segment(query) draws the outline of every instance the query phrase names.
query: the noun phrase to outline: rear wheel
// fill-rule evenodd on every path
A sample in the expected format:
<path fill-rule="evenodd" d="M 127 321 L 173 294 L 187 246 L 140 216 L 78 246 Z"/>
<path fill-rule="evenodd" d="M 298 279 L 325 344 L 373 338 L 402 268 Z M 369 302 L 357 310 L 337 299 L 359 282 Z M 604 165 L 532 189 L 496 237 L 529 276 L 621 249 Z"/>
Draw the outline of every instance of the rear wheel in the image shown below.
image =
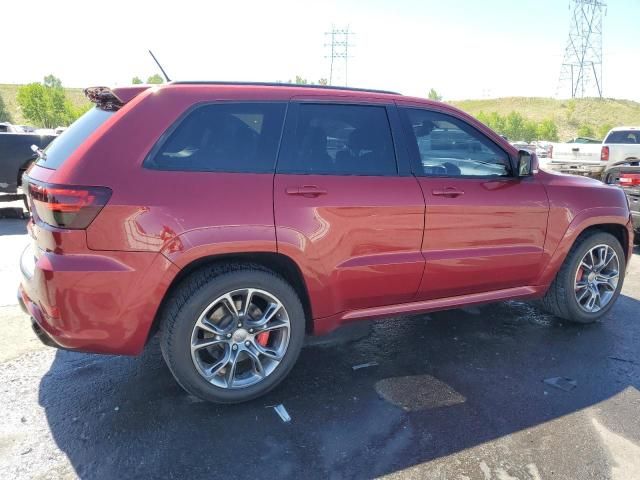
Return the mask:
<path fill-rule="evenodd" d="M 543 304 L 546 310 L 555 315 L 576 323 L 591 323 L 597 321 L 611 309 L 621 290 L 625 271 L 625 259 L 624 252 L 619 242 L 613 235 L 603 232 L 593 232 L 580 237 L 570 251 L 551 286 L 543 299 Z"/>
<path fill-rule="evenodd" d="M 276 274 L 257 266 L 225 266 L 200 271 L 186 279 L 169 300 L 162 319 L 161 347 L 166 362 L 178 382 L 186 391 L 204 400 L 221 403 L 239 403 L 265 394 L 283 380 L 295 363 L 303 343 L 305 323 L 304 313 L 300 300 L 290 285 Z"/>

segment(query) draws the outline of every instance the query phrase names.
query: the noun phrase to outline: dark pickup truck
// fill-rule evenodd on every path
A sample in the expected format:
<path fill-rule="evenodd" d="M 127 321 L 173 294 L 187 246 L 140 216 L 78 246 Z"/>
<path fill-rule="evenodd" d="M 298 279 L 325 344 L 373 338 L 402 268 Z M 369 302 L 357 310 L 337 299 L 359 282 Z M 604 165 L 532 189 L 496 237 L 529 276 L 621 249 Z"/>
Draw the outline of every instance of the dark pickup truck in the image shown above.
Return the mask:
<path fill-rule="evenodd" d="M 40 148 L 44 149 L 55 137 L 54 135 L 42 135 L 31 133 L 0 133 L 0 193 L 16 193 L 21 181 L 22 174 L 28 167 L 35 158 L 35 154 L 31 149 L 31 145 L 36 145 Z"/>
<path fill-rule="evenodd" d="M 634 166 L 624 166 L 612 168 L 608 170 L 604 179 L 605 183 L 619 185 L 624 191 L 628 199 L 634 227 L 636 235 L 636 242 L 640 243 L 640 167 Z"/>

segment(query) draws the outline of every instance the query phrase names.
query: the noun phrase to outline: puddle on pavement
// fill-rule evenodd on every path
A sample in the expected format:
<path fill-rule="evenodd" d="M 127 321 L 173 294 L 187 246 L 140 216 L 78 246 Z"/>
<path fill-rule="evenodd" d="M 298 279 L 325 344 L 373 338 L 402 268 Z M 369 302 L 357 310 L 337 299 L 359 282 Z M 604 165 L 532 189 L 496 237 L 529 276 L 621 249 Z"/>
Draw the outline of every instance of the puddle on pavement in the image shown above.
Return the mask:
<path fill-rule="evenodd" d="M 514 310 L 518 318 L 530 324 L 546 327 L 553 325 L 554 321 L 554 317 L 551 315 L 544 312 L 538 307 L 532 303 L 517 301 L 509 301 L 505 304 Z"/>
<path fill-rule="evenodd" d="M 380 380 L 375 385 L 376 391 L 380 397 L 392 404 L 406 411 L 415 411 L 457 405 L 465 402 L 466 398 L 454 390 L 447 384 L 429 375 L 418 375 L 414 376 L 393 377 Z"/>

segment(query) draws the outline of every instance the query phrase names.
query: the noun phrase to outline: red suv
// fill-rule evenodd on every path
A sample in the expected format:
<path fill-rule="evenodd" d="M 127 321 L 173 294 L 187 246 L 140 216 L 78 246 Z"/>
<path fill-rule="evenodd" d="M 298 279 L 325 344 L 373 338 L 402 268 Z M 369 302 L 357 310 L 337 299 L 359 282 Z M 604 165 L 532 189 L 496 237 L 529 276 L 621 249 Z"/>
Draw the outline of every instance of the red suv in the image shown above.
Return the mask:
<path fill-rule="evenodd" d="M 538 171 L 535 155 L 514 149 L 501 137 L 465 113 L 445 104 L 378 91 L 283 85 L 176 82 L 157 87 L 89 88 L 85 93 L 97 105 L 48 146 L 23 179 L 33 217 L 28 227 L 32 241 L 20 259 L 23 277 L 19 292 L 20 302 L 33 321 L 33 328 L 44 343 L 74 350 L 118 354 L 139 354 L 152 334 L 159 330 L 163 355 L 175 378 L 188 392 L 209 401 L 232 403 L 256 398 L 280 383 L 294 365 L 306 334 L 324 334 L 345 323 L 362 319 L 431 311 L 501 300 L 543 298 L 543 305 L 555 315 L 580 323 L 594 322 L 610 310 L 621 289 L 633 239 L 629 208 L 623 190 L 593 180 Z"/>

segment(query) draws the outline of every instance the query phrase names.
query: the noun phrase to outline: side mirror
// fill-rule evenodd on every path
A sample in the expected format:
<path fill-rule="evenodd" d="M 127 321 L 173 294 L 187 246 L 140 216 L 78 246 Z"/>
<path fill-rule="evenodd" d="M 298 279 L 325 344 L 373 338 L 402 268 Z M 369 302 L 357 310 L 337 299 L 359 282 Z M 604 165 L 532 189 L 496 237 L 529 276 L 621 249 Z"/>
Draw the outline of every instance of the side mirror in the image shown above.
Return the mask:
<path fill-rule="evenodd" d="M 536 154 L 525 150 L 519 150 L 518 155 L 518 163 L 517 161 L 518 175 L 519 177 L 523 177 L 530 176 L 538 172 L 538 163 Z"/>

